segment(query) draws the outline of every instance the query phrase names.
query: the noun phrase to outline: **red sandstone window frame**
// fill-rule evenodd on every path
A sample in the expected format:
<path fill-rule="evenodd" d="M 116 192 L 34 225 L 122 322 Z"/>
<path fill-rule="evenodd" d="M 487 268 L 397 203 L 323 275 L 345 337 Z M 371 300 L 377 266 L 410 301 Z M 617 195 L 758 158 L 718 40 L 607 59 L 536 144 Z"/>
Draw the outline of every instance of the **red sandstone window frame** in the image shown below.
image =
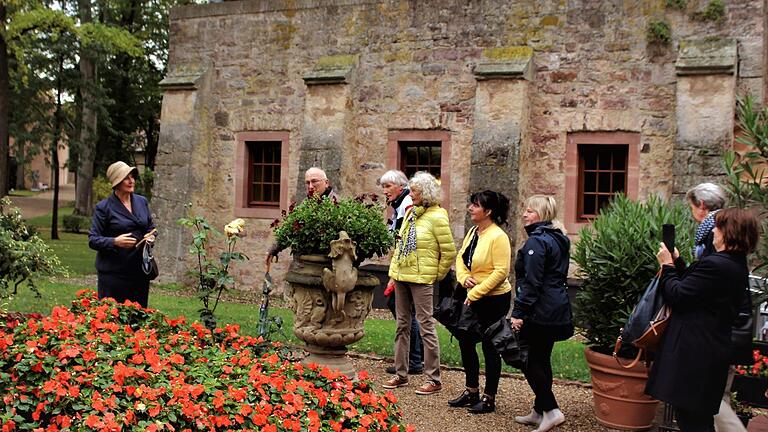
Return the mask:
<path fill-rule="evenodd" d="M 582 228 L 592 222 L 582 216 L 582 211 L 579 207 L 584 191 L 583 165 L 580 150 L 590 150 L 600 146 L 626 146 L 626 161 L 624 166 L 626 170 L 624 190 L 626 195 L 631 199 L 638 199 L 639 185 L 640 133 L 630 132 L 572 132 L 567 135 L 566 142 L 566 173 L 565 216 L 564 221 L 566 228 L 570 234 L 575 234 Z"/>
<path fill-rule="evenodd" d="M 280 217 L 281 210 L 288 210 L 288 190 L 289 180 L 288 176 L 289 164 L 290 133 L 286 131 L 270 131 L 256 132 L 251 131 L 236 133 L 235 166 L 235 206 L 234 213 L 236 217 L 271 219 Z M 250 193 L 252 181 L 252 175 L 250 169 L 252 161 L 248 145 L 258 145 L 259 142 L 280 142 L 280 182 L 279 205 L 269 204 L 250 204 Z"/>
<path fill-rule="evenodd" d="M 449 131 L 436 130 L 391 130 L 388 134 L 387 157 L 388 167 L 396 167 L 397 170 L 405 171 L 404 160 L 403 147 L 407 145 L 412 145 L 422 143 L 426 145 L 433 146 L 439 145 L 441 149 L 440 168 L 440 178 L 442 194 L 442 202 L 441 206 L 446 209 L 450 209 L 450 197 L 451 171 L 450 167 L 451 155 L 451 143 Z"/>

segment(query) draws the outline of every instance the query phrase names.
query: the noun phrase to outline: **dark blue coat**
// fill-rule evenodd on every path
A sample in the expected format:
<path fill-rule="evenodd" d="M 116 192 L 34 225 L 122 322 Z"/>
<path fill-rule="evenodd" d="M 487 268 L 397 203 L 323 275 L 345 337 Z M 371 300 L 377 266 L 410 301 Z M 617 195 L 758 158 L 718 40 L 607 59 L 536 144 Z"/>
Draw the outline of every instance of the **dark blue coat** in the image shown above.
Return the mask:
<path fill-rule="evenodd" d="M 115 274 L 124 279 L 146 279 L 141 270 L 141 248 L 119 248 L 114 246 L 114 238 L 122 234 L 129 233 L 138 240 L 142 239 L 145 234 L 155 227 L 146 198 L 135 193 L 131 195 L 131 201 L 132 213 L 127 209 L 114 194 L 99 202 L 95 208 L 92 225 L 89 235 L 89 247 L 97 251 L 96 268 L 100 276 L 104 274 Z"/>
<path fill-rule="evenodd" d="M 665 302 L 673 311 L 650 372 L 646 390 L 648 394 L 675 407 L 704 414 L 714 414 L 718 412 L 726 381 L 731 353 L 731 327 L 742 299 L 748 276 L 746 256 L 738 253 L 716 252 L 705 257 L 686 268 L 682 259 L 676 260 L 675 267 L 663 265 L 660 287 Z"/>
<path fill-rule="evenodd" d="M 569 337 L 573 332 L 571 307 L 567 292 L 566 282 L 568 273 L 570 241 L 559 229 L 553 227 L 549 221 L 533 223 L 525 227 L 529 237 L 523 246 L 517 253 L 515 264 L 516 294 L 512 316 L 530 323 L 550 329 L 553 337 L 557 340 Z"/>

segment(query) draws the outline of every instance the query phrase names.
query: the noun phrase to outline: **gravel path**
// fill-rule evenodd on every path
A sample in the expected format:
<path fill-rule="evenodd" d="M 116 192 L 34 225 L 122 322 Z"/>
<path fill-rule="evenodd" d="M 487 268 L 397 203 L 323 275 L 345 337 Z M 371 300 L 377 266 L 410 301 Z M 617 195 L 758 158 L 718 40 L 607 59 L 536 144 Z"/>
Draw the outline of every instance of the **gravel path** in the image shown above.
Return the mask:
<path fill-rule="evenodd" d="M 416 427 L 416 431 L 431 432 L 463 432 L 530 431 L 535 428 L 514 423 L 514 416 L 528 414 L 533 400 L 533 394 L 522 376 L 509 376 L 501 378 L 497 400 L 496 412 L 487 414 L 477 415 L 469 414 L 464 408 L 449 408 L 446 401 L 456 396 L 464 389 L 464 371 L 442 369 L 441 374 L 443 382 L 443 391 L 437 394 L 428 396 L 415 395 L 414 390 L 426 381 L 424 376 L 411 376 L 409 386 L 393 390 L 403 411 L 405 420 Z M 563 432 L 588 432 L 611 431 L 597 423 L 592 413 L 592 397 L 590 389 L 582 385 L 556 383 L 554 391 L 561 408 L 566 417 L 566 422 L 555 430 Z M 384 372 L 385 367 L 389 365 L 388 361 L 373 360 L 364 358 L 353 358 L 356 369 L 368 371 L 379 392 L 387 391 L 379 386 L 391 376 Z M 481 375 L 481 385 L 485 380 Z"/>

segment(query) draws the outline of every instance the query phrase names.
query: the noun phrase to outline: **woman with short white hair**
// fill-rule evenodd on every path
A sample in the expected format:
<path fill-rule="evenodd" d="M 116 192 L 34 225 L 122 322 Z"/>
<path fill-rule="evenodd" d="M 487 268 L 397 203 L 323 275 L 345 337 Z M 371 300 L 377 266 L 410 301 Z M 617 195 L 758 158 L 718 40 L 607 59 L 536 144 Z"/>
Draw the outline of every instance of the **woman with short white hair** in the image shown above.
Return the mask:
<path fill-rule="evenodd" d="M 444 278 L 450 269 L 456 254 L 456 250 L 449 224 L 448 212 L 440 206 L 441 198 L 440 187 L 434 176 L 425 172 L 417 172 L 410 181 L 410 193 L 414 206 L 406 212 L 403 224 L 399 233 L 389 271 L 389 275 L 395 282 L 397 324 L 395 350 L 395 360 L 396 376 L 386 382 L 382 387 L 390 389 L 408 385 L 407 371 L 411 333 L 410 327 L 413 306 L 420 328 L 424 351 L 424 372 L 429 380 L 415 392 L 421 395 L 429 395 L 442 390 L 439 365 L 440 351 L 433 315 L 433 285 Z"/>
<path fill-rule="evenodd" d="M 695 258 L 700 259 L 714 252 L 712 231 L 716 213 L 725 206 L 727 199 L 726 193 L 719 185 L 712 183 L 701 183 L 688 190 L 686 196 L 690 206 L 693 218 L 700 224 L 697 230 L 695 238 Z"/>

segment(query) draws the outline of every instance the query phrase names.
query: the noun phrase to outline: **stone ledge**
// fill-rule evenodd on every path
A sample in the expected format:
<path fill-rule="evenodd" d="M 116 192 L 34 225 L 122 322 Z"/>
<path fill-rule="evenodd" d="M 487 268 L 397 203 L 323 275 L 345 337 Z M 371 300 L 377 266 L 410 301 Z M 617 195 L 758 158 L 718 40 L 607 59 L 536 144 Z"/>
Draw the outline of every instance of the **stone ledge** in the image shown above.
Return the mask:
<path fill-rule="evenodd" d="M 181 6 L 172 8 L 170 12 L 170 21 L 228 15 L 255 14 L 281 11 L 350 6 L 379 4 L 383 1 L 360 0 L 257 0 L 247 0 L 243 1 L 227 1 L 219 3 L 212 3 Z"/>
<path fill-rule="evenodd" d="M 160 81 L 159 86 L 163 91 L 174 90 L 194 90 L 198 89 L 203 77 L 207 71 L 207 68 L 193 67 L 181 67 L 168 73 L 165 78 Z"/>
<path fill-rule="evenodd" d="M 349 76 L 356 65 L 358 58 L 358 54 L 347 54 L 343 55 L 337 55 L 320 57 L 311 71 L 303 77 L 306 85 L 339 84 L 346 84 Z"/>
<path fill-rule="evenodd" d="M 474 69 L 474 74 L 478 80 L 497 79 L 525 79 L 531 81 L 533 78 L 533 48 L 525 46 L 518 46 L 516 47 L 506 47 L 485 49 L 481 59 Z"/>
<path fill-rule="evenodd" d="M 704 38 L 706 39 L 685 40 L 681 40 L 677 60 L 675 64 L 677 75 L 691 75 L 734 74 L 738 60 L 737 49 L 737 43 L 735 39 L 725 38 Z"/>

